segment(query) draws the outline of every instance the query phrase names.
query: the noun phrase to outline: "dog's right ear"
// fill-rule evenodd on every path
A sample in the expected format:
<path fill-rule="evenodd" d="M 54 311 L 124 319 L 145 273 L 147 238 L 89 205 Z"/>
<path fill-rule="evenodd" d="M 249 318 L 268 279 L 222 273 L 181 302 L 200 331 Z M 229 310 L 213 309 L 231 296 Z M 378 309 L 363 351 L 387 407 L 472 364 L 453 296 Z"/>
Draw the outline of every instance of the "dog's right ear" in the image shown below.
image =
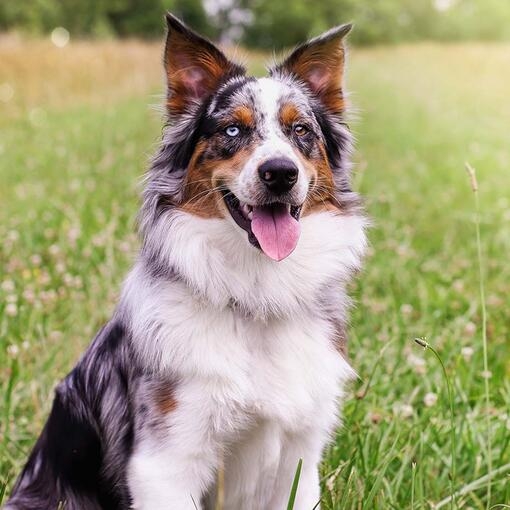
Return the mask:
<path fill-rule="evenodd" d="M 209 96 L 224 82 L 231 77 L 245 74 L 245 69 L 241 66 L 232 62 L 213 44 L 190 29 L 176 17 L 167 12 L 166 19 L 168 29 L 164 57 L 164 62 L 167 79 L 167 107 L 170 115 L 178 115 L 189 111 L 191 107 L 199 104 Z"/>
<path fill-rule="evenodd" d="M 271 69 L 271 74 L 289 74 L 303 82 L 332 114 L 342 114 L 345 108 L 343 89 L 343 81 L 345 57 L 345 50 L 344 39 L 353 27 L 350 23 L 333 28 L 318 37 L 312 39 L 305 43 L 300 45 L 280 64 Z"/>

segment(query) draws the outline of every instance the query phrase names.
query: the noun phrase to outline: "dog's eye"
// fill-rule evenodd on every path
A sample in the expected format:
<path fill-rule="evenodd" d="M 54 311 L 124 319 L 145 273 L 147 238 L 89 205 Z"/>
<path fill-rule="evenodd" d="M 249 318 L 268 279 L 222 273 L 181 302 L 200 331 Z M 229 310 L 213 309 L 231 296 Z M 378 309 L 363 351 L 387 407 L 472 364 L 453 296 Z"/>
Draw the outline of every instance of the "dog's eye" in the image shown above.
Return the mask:
<path fill-rule="evenodd" d="M 297 125 L 295 125 L 293 129 L 294 133 L 298 136 L 302 136 L 308 133 L 309 129 L 305 126 L 300 124 Z"/>
<path fill-rule="evenodd" d="M 228 126 L 225 130 L 225 133 L 230 137 L 235 137 L 239 135 L 240 131 L 239 127 L 235 125 L 230 125 L 232 126 Z"/>

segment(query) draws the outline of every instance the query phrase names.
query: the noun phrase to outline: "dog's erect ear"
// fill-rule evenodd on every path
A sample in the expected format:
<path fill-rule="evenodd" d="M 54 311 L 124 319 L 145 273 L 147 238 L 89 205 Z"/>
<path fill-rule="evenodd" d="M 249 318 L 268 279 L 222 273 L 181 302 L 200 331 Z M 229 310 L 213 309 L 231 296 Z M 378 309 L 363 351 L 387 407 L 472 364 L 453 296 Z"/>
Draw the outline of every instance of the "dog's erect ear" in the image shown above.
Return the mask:
<path fill-rule="evenodd" d="M 345 49 L 343 40 L 352 28 L 352 24 L 345 24 L 332 29 L 321 35 L 299 46 L 280 64 L 271 70 L 271 74 L 289 74 L 304 82 L 310 89 L 322 102 L 325 107 L 332 113 L 342 113 L 345 107 L 342 87 L 344 70 Z"/>
<path fill-rule="evenodd" d="M 190 106 L 200 102 L 210 95 L 225 81 L 232 76 L 244 74 L 245 69 L 229 60 L 215 45 L 186 27 L 181 21 L 171 14 L 167 12 L 166 19 L 168 29 L 164 57 L 164 61 L 168 84 L 167 99 L 167 106 L 170 114 L 178 115 L 187 111 Z"/>

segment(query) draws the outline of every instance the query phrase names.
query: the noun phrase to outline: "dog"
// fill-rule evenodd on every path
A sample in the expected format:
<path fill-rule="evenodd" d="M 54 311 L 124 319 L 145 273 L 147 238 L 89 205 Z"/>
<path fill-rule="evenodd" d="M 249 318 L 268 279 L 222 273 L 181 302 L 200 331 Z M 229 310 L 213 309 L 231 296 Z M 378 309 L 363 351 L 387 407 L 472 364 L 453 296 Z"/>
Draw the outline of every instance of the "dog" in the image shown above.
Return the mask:
<path fill-rule="evenodd" d="M 360 268 L 365 247 L 365 217 L 360 197 L 350 187 L 352 137 L 346 123 L 346 102 L 343 84 L 346 36 L 351 25 L 342 25 L 300 45 L 262 78 L 247 76 L 245 69 L 169 13 L 164 63 L 168 87 L 166 105 L 168 116 L 160 146 L 147 174 L 138 223 L 141 241 L 140 253 L 124 283 L 119 303 L 110 321 L 102 328 L 70 374 L 57 386 L 51 413 L 13 489 L 5 510 L 213 509 L 217 495 L 218 473 L 222 473 L 221 499 L 224 510 L 280 510 L 286 508 L 298 460 L 303 461 L 294 509 L 311 510 L 320 504 L 318 463 L 339 421 L 339 404 L 354 373 L 345 356 L 346 325 L 349 302 L 345 287 Z"/>

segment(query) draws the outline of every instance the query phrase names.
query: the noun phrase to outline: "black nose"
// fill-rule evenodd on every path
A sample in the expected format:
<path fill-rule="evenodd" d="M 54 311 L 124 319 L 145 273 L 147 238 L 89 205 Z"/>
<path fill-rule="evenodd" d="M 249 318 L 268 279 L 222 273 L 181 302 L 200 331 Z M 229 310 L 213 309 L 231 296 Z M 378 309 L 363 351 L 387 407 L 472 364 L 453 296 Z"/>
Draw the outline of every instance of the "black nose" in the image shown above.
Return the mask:
<path fill-rule="evenodd" d="M 290 191 L 297 181 L 298 177 L 298 169 L 294 163 L 289 159 L 283 158 L 276 158 L 265 161 L 258 169 L 259 177 L 268 189 L 273 193 L 278 195 Z"/>

